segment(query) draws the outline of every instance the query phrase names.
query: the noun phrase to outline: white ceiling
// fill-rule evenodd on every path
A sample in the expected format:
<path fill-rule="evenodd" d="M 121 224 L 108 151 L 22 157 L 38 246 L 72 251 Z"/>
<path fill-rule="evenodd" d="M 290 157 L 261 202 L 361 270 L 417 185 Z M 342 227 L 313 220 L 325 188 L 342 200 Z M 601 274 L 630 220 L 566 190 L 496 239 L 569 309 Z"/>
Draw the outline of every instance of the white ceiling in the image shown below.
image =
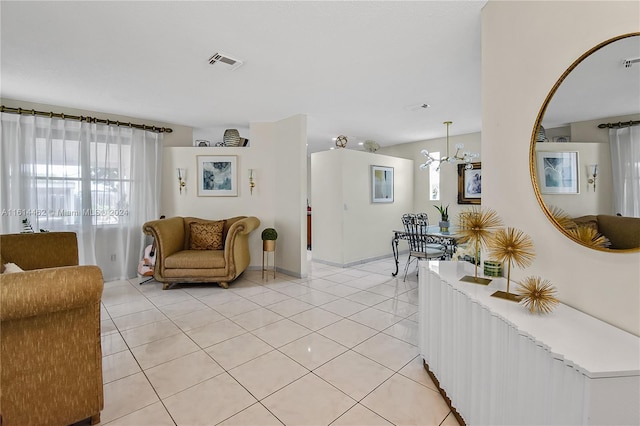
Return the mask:
<path fill-rule="evenodd" d="M 1 97 L 97 111 L 200 128 L 247 128 L 250 122 L 275 121 L 300 113 L 308 115 L 308 152 L 315 152 L 335 146 L 331 139 L 341 134 L 349 136 L 349 148 L 361 149 L 356 143 L 371 139 L 383 146 L 442 137 L 446 131 L 443 121 L 452 120 L 451 136 L 481 131 L 481 73 L 480 12 L 486 1 L 69 1 L 1 1 L 0 5 L 1 23 Z M 623 72 L 622 57 L 640 57 L 639 36 L 599 51 L 578 67 L 563 84 L 545 113 L 544 125 L 550 127 L 575 121 L 640 111 L 640 63 Z M 244 65 L 233 71 L 207 61 L 218 50 L 244 61 Z M 432 105 L 427 109 L 408 109 L 424 103 Z M 616 107 L 610 114 L 604 109 Z"/>
<path fill-rule="evenodd" d="M 275 121 L 300 113 L 307 114 L 309 151 L 314 152 L 334 146 L 331 138 L 341 134 L 349 136 L 349 147 L 357 147 L 357 143 L 371 138 L 383 146 L 445 136 L 445 120 L 452 120 L 451 135 L 481 131 L 480 64 L 480 10 L 487 1 L 277 1 L 57 2 L 25 2 L 1 1 L 1 97 L 117 114 L 195 127 L 248 127 L 250 122 Z M 218 50 L 244 61 L 244 65 L 233 72 L 207 61 Z M 406 107 L 428 103 L 433 107 L 411 111 Z"/>
<path fill-rule="evenodd" d="M 635 36 L 621 39 L 611 43 L 592 53 L 576 66 L 561 84 L 551 100 L 544 116 L 543 126 L 550 128 L 566 125 L 573 122 L 594 120 L 599 118 L 640 114 L 640 63 L 636 63 L 627 69 L 624 65 L 624 59 L 640 58 L 640 37 Z"/>

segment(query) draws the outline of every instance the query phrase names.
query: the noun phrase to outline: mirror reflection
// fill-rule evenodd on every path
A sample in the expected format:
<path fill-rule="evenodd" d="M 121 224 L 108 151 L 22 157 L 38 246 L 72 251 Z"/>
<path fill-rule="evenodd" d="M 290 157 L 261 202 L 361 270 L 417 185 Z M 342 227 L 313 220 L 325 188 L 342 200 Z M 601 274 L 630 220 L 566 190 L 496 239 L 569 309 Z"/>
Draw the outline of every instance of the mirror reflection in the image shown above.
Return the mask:
<path fill-rule="evenodd" d="M 640 33 L 634 33 L 608 41 L 586 53 L 567 70 L 545 102 L 535 126 L 531 149 L 531 173 L 535 191 L 545 213 L 561 231 L 583 245 L 605 250 L 627 250 L 640 248 Z"/>

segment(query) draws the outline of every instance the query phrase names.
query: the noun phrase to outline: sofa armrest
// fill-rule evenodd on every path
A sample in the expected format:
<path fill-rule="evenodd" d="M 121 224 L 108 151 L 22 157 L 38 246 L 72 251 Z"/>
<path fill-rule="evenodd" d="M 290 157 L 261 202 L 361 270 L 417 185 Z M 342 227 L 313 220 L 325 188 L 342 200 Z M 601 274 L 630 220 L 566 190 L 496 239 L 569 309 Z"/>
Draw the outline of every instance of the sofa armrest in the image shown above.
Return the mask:
<path fill-rule="evenodd" d="M 231 225 L 228 231 L 225 242 L 225 261 L 233 271 L 242 271 L 250 264 L 250 252 L 248 242 L 248 235 L 260 225 L 260 221 L 257 217 L 249 216 L 236 221 Z"/>
<path fill-rule="evenodd" d="M 165 259 L 169 256 L 184 249 L 186 236 L 184 226 L 184 218 L 178 216 L 170 218 L 154 220 L 147 222 L 143 225 L 143 233 L 153 236 L 155 243 L 156 251 L 154 273 L 155 280 L 161 280 L 164 275 L 165 265 Z"/>
<path fill-rule="evenodd" d="M 0 236 L 0 253 L 3 262 L 9 262 L 14 263 L 24 270 L 29 270 L 78 265 L 78 247 L 76 234 L 73 232 L 45 232 L 43 233 L 7 234 Z"/>
<path fill-rule="evenodd" d="M 34 270 L 17 273 L 0 275 L 0 319 L 3 321 L 42 315 L 55 312 L 74 309 L 100 302 L 103 289 L 103 276 L 99 267 L 91 265 Z"/>
<path fill-rule="evenodd" d="M 245 217 L 241 219 L 234 222 L 229 229 L 227 236 L 227 243 L 229 240 L 231 234 L 231 238 L 235 238 L 238 235 L 247 235 L 254 230 L 260 225 L 260 220 L 256 217 L 251 216 L 249 217 Z"/>
<path fill-rule="evenodd" d="M 158 256 L 162 252 L 162 256 L 166 257 L 176 252 L 184 249 L 185 240 L 184 219 L 181 217 L 171 217 L 173 218 L 155 220 L 147 222 L 143 225 L 143 233 L 153 236 L 159 251 Z"/>

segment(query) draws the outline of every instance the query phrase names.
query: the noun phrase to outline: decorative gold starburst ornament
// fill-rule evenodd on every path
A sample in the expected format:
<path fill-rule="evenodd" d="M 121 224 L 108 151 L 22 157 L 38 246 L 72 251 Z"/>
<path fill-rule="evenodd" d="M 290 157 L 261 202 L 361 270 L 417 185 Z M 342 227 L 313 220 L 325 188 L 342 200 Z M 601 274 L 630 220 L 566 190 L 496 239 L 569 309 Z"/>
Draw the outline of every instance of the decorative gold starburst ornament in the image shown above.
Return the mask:
<path fill-rule="evenodd" d="M 480 284 L 489 284 L 492 280 L 478 277 L 478 255 L 480 248 L 486 246 L 496 228 L 502 225 L 502 220 L 494 210 L 487 208 L 483 209 L 480 207 L 474 206 L 468 210 L 461 212 L 458 217 L 459 222 L 457 236 L 458 242 L 463 243 L 470 242 L 474 244 L 475 250 L 475 276 L 464 276 L 460 281 L 470 282 Z"/>
<path fill-rule="evenodd" d="M 499 297 L 514 301 L 520 301 L 519 297 L 509 292 L 510 288 L 510 276 L 511 264 L 514 263 L 521 268 L 529 266 L 535 257 L 533 241 L 529 236 L 519 229 L 509 227 L 505 229 L 500 229 L 496 232 L 488 243 L 489 251 L 491 257 L 508 265 L 507 274 L 507 287 L 506 292 L 498 291 L 491 295 L 495 297 Z"/>
<path fill-rule="evenodd" d="M 544 280 L 537 276 L 529 276 L 519 284 L 519 288 L 516 294 L 521 298 L 521 302 L 532 313 L 536 312 L 543 313 L 550 313 L 559 302 L 555 296 L 556 294 L 556 290 L 549 280 Z"/>
<path fill-rule="evenodd" d="M 590 247 L 599 248 L 608 248 L 611 244 L 610 240 L 606 237 L 598 233 L 595 229 L 591 227 L 578 224 L 577 226 L 571 229 L 567 229 L 567 232 L 575 239 Z"/>
<path fill-rule="evenodd" d="M 572 219 L 570 215 L 560 208 L 556 206 L 551 206 L 550 213 L 553 218 L 562 228 L 567 229 L 572 229 L 576 227 L 576 222 Z"/>

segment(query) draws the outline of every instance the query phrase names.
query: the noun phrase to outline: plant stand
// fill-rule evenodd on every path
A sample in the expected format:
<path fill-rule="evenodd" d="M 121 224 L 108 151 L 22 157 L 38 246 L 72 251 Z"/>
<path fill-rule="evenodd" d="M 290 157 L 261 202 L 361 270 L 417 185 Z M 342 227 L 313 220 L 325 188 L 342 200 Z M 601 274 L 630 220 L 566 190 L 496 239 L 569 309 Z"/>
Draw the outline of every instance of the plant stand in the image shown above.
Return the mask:
<path fill-rule="evenodd" d="M 266 275 L 268 281 L 270 271 L 273 271 L 273 278 L 276 279 L 275 255 L 275 240 L 264 240 L 263 243 L 262 268 L 262 279 L 264 279 Z M 271 270 L 269 268 L 269 253 L 273 253 L 272 257 L 273 259 L 273 265 Z M 265 265 L 265 256 L 266 258 L 266 268 Z"/>

